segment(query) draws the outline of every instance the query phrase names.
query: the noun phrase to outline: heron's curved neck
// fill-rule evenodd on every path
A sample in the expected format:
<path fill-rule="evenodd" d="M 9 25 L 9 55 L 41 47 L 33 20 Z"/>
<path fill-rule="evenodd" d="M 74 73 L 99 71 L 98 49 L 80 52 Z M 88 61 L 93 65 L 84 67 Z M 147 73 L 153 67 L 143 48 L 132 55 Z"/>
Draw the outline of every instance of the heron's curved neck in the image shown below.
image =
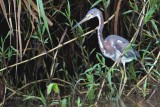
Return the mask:
<path fill-rule="evenodd" d="M 102 32 L 103 30 L 104 25 L 104 21 L 101 11 L 97 16 L 99 21 L 98 32 L 97 30 L 98 36 L 98 41 L 101 49 L 102 47 L 103 49 L 103 44 L 104 40 Z"/>

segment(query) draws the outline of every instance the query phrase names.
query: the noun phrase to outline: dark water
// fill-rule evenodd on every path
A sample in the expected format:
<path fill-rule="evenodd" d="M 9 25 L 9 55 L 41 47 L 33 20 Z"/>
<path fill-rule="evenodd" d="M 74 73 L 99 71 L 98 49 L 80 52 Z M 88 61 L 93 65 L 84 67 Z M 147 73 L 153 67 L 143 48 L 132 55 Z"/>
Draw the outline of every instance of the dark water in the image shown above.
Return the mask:
<path fill-rule="evenodd" d="M 148 100 L 140 98 L 132 98 L 129 97 L 115 101 L 112 101 L 100 100 L 97 104 L 96 106 L 93 104 L 94 105 L 89 105 L 87 104 L 82 107 L 86 107 L 160 107 L 160 99 L 156 99 L 156 101 L 152 99 Z M 31 103 L 23 103 L 25 102 L 18 100 L 20 101 L 13 101 L 9 102 L 4 106 L 7 107 L 46 107 L 42 105 L 38 105 L 37 103 L 29 102 Z M 54 105 L 48 107 L 62 107 L 58 105 L 53 106 Z M 73 107 L 77 107 L 76 105 Z M 66 107 L 68 107 L 67 105 Z"/>
<path fill-rule="evenodd" d="M 126 97 L 126 98 L 115 101 L 109 102 L 104 101 L 98 102 L 99 103 L 95 106 L 98 107 L 160 107 L 160 96 L 155 98 L 155 95 L 154 98 L 148 99 L 140 98 L 136 97 L 134 98 Z"/>
<path fill-rule="evenodd" d="M 134 99 L 128 98 L 124 98 L 126 99 L 121 99 L 117 101 L 107 102 L 99 102 L 97 105 L 97 107 L 160 107 L 160 98 L 158 102 L 158 99 L 157 102 L 152 101 L 148 100 L 148 101 L 144 99 L 142 99 L 138 101 Z"/>

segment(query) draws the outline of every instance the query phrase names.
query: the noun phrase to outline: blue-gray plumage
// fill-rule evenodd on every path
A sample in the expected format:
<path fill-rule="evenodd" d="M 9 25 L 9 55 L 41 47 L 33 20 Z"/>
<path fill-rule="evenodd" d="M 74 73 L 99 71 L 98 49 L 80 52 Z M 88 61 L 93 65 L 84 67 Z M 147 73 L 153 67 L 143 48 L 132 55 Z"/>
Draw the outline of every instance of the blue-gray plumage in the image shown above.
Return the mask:
<path fill-rule="evenodd" d="M 97 30 L 98 36 L 98 41 L 100 48 L 101 51 L 104 56 L 109 58 L 113 60 L 113 61 L 117 61 L 123 52 L 129 44 L 129 41 L 124 38 L 117 35 L 110 35 L 104 39 L 102 35 L 102 33 L 104 25 L 104 20 L 102 14 L 100 10 L 96 8 L 92 8 L 94 9 L 91 9 L 83 19 L 72 28 L 73 29 L 82 23 L 95 17 L 97 17 L 99 21 L 98 32 Z M 125 63 L 132 61 L 132 60 L 138 58 L 136 57 L 140 57 L 139 56 L 138 52 L 131 47 L 124 53 L 124 54 L 120 60 L 120 63 L 122 63 L 124 67 L 125 70 Z"/>

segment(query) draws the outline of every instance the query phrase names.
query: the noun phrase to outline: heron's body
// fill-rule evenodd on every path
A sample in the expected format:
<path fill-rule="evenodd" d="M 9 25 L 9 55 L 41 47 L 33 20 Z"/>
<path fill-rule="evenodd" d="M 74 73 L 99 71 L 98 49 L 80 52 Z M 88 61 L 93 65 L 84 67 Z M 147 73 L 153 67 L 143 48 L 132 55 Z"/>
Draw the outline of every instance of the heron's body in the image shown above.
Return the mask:
<path fill-rule="evenodd" d="M 101 43 L 99 42 L 100 49 L 102 53 L 104 56 L 109 58 L 113 60 L 113 61 L 117 61 L 121 55 L 125 50 L 129 44 L 129 41 L 124 38 L 121 37 L 117 35 L 108 35 L 110 36 L 106 37 L 102 43 L 102 45 L 100 45 Z M 132 47 L 130 49 L 126 50 L 126 51 L 122 57 L 120 61 L 122 64 L 123 62 L 123 64 L 125 68 L 125 63 L 132 61 L 134 58 L 135 60 L 137 55 L 138 56 L 137 50 L 136 52 Z"/>
<path fill-rule="evenodd" d="M 132 61 L 132 60 L 138 58 L 136 57 L 140 57 L 139 56 L 138 52 L 131 47 L 128 47 L 129 43 L 129 41 L 122 37 L 117 35 L 110 35 L 108 36 L 104 39 L 102 35 L 102 33 L 104 25 L 103 23 L 104 23 L 103 17 L 101 11 L 99 9 L 93 8 L 95 9 L 91 9 L 83 19 L 72 28 L 73 29 L 82 23 L 95 17 L 97 17 L 99 21 L 98 32 L 97 30 L 98 35 L 96 36 L 98 36 L 98 40 L 99 46 L 101 51 L 104 56 L 109 58 L 113 60 L 114 61 L 116 61 L 121 57 L 120 62 L 121 63 L 123 64 L 124 68 L 124 73 L 122 72 L 121 71 L 122 75 L 122 76 L 120 84 L 119 92 L 120 96 L 124 88 L 125 84 L 127 80 L 127 78 L 125 70 L 125 63 Z M 124 53 L 122 57 L 121 56 L 121 54 Z M 122 79 L 123 81 L 123 86 L 122 83 Z"/>

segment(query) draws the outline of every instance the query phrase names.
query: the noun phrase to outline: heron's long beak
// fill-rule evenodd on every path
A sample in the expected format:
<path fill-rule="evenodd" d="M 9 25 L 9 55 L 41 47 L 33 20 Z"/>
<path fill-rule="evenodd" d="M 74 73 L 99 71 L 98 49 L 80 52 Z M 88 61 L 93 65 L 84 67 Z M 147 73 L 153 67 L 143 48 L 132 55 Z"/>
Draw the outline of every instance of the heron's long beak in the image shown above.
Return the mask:
<path fill-rule="evenodd" d="M 75 29 L 75 28 L 84 22 L 88 20 L 87 16 L 86 18 L 85 16 L 81 21 L 74 26 L 71 30 Z"/>

